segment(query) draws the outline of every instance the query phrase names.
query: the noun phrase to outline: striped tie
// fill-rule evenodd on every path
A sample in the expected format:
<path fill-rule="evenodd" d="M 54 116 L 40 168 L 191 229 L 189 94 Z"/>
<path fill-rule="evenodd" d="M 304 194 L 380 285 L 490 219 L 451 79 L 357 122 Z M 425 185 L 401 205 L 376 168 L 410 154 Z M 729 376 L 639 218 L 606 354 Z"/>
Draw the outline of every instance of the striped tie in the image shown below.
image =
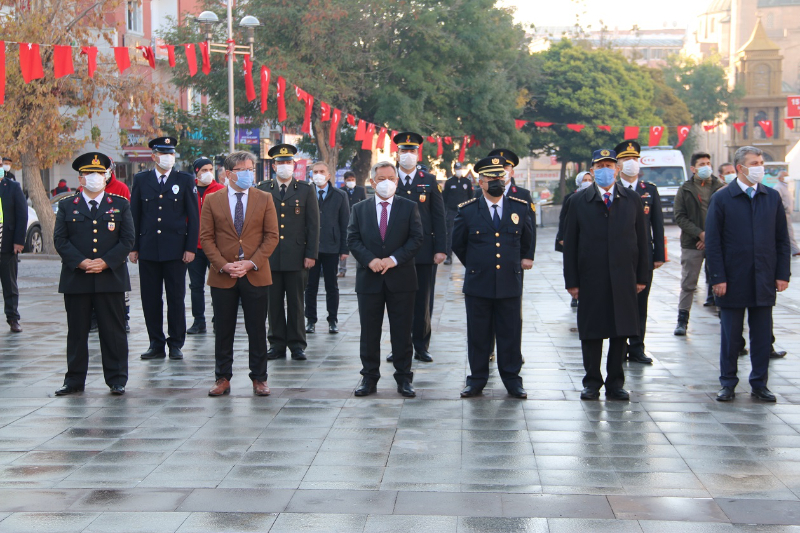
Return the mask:
<path fill-rule="evenodd" d="M 606 207 L 610 209 L 611 202 L 612 202 L 611 198 L 611 194 L 607 192 L 603 195 L 604 199 L 604 204 L 605 202 Z"/>

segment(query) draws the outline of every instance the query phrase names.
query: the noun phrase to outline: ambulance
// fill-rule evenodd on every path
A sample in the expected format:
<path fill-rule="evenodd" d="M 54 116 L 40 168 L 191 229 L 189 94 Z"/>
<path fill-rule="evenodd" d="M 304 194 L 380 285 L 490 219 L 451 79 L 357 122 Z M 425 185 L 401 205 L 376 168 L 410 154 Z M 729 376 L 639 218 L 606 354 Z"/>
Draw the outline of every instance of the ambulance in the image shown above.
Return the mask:
<path fill-rule="evenodd" d="M 642 147 L 640 154 L 640 165 L 639 180 L 652 183 L 657 186 L 661 202 L 665 222 L 674 222 L 674 199 L 679 188 L 688 178 L 684 157 L 682 153 L 670 146 L 659 146 L 655 147 Z"/>

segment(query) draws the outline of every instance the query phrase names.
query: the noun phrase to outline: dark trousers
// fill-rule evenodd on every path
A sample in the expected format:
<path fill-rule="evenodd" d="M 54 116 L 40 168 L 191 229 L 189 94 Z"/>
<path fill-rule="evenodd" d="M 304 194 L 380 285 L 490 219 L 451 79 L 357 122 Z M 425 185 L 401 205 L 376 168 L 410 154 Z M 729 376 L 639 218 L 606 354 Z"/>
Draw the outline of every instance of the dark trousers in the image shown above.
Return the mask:
<path fill-rule="evenodd" d="M 249 342 L 249 376 L 252 380 L 267 381 L 267 365 L 266 324 L 269 286 L 256 287 L 251 284 L 246 277 L 238 278 L 234 287 L 227 289 L 212 287 L 210 290 L 214 312 L 216 329 L 215 346 L 215 377 L 231 380 L 232 374 L 234 338 L 237 323 L 239 303 L 241 301 L 245 327 Z"/>
<path fill-rule="evenodd" d="M 601 366 L 603 339 L 597 339 L 581 340 L 585 376 L 583 380 L 583 386 L 598 390 L 605 384 L 606 391 L 620 389 L 624 386 L 625 379 L 622 364 L 627 343 L 625 337 L 610 338 L 606 364 L 607 377 L 604 382 L 601 371 Z"/>
<path fill-rule="evenodd" d="M 273 282 L 268 291 L 268 317 L 269 321 L 268 338 L 270 347 L 280 351 L 285 351 L 287 347 L 293 352 L 299 349 L 305 350 L 307 346 L 303 316 L 303 298 L 307 277 L 307 269 L 296 271 L 272 271 L 272 278 Z M 284 298 L 287 306 L 284 309 Z"/>
<path fill-rule="evenodd" d="M 411 334 L 412 326 L 411 313 L 415 299 L 415 292 L 390 292 L 384 284 L 383 291 L 379 293 L 357 293 L 361 329 L 360 342 L 360 354 L 362 365 L 361 375 L 377 381 L 380 377 L 380 368 L 381 360 L 380 347 L 384 310 L 389 320 L 392 351 L 395 370 L 394 376 L 397 383 L 411 382 L 413 378 L 412 368 L 412 351 Z"/>
<path fill-rule="evenodd" d="M 452 252 L 452 235 L 454 227 L 454 221 L 458 211 L 458 208 L 452 209 L 454 208 L 446 207 L 446 229 L 447 233 L 446 238 L 446 255 L 451 258 Z"/>
<path fill-rule="evenodd" d="M 185 306 L 186 278 L 187 266 L 182 260 L 162 261 L 152 261 L 139 259 L 140 287 L 143 311 L 151 347 L 157 349 L 169 345 L 170 347 L 181 348 L 185 341 L 186 329 Z M 168 333 L 166 338 L 163 331 L 163 294 L 166 289 Z"/>
<path fill-rule="evenodd" d="M 415 294 L 415 298 L 413 310 L 413 320 L 412 341 L 415 352 L 426 352 L 430 344 L 431 334 L 431 318 L 433 285 L 436 268 L 436 265 L 430 264 L 417 264 L 416 268 L 418 288 Z"/>
<path fill-rule="evenodd" d="M 767 386 L 772 332 L 772 307 L 747 307 L 750 342 L 751 371 L 749 381 L 752 388 L 762 388 Z M 741 348 L 745 308 L 722 308 L 720 310 L 721 335 L 720 356 L 720 382 L 722 386 L 735 387 L 739 380 L 737 376 L 738 366 L 738 354 Z"/>
<path fill-rule="evenodd" d="M 88 348 L 88 336 L 91 323 L 92 311 L 96 313 L 104 377 L 107 385 L 126 385 L 128 377 L 128 343 L 125 328 L 125 297 L 123 292 L 111 293 L 64 294 L 64 299 L 68 329 L 67 338 L 67 372 L 63 383 L 69 387 L 82 388 L 86 380 L 89 359 Z"/>
<path fill-rule="evenodd" d="M 487 383 L 490 371 L 489 357 L 494 345 L 495 337 L 497 344 L 497 363 L 499 374 L 506 388 L 523 384 L 519 373 L 522 365 L 521 342 L 521 297 L 491 299 L 465 295 L 468 338 L 468 358 L 471 372 L 466 381 L 468 385 L 483 388 Z"/>
<path fill-rule="evenodd" d="M 18 306 L 19 294 L 17 282 L 18 270 L 18 254 L 10 253 L 0 254 L 0 280 L 4 301 L 4 309 L 7 320 L 19 320 Z"/>
<path fill-rule="evenodd" d="M 649 295 L 651 287 L 651 282 L 649 282 L 641 292 L 637 296 L 638 302 L 639 324 L 639 335 L 634 337 L 629 337 L 629 349 L 631 353 L 638 353 L 643 354 L 645 349 L 644 344 L 644 340 L 646 332 L 646 327 Z"/>
<path fill-rule="evenodd" d="M 192 315 L 195 322 L 201 323 L 205 324 L 205 297 L 204 292 L 207 279 L 208 270 L 210 263 L 207 257 L 201 248 L 198 247 L 194 260 L 188 264 L 189 284 L 191 297 Z"/>
<path fill-rule="evenodd" d="M 311 322 L 316 323 L 318 318 L 317 311 L 317 296 L 319 287 L 320 273 L 324 276 L 325 289 L 326 293 L 327 317 L 327 322 L 338 323 L 339 292 L 337 276 L 340 254 L 320 253 L 314 267 L 309 270 L 307 285 L 305 291 L 305 316 Z"/>

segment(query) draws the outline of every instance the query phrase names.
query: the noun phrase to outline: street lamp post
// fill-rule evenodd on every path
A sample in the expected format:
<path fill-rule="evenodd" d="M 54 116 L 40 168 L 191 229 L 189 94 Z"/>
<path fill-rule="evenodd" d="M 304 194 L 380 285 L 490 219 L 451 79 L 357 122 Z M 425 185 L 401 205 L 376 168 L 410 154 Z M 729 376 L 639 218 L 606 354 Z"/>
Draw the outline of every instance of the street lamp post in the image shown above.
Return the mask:
<path fill-rule="evenodd" d="M 196 19 L 206 27 L 206 37 L 209 53 L 222 53 L 227 54 L 228 66 L 228 103 L 229 125 L 229 150 L 234 152 L 235 136 L 234 80 L 234 55 L 245 55 L 249 54 L 252 60 L 253 55 L 254 33 L 254 28 L 261 25 L 259 21 L 255 16 L 244 16 L 239 23 L 240 27 L 245 28 L 247 32 L 247 45 L 235 45 L 233 31 L 232 0 L 227 0 L 227 26 L 228 40 L 225 44 L 212 42 L 213 35 L 212 26 L 219 23 L 218 15 L 210 11 L 204 11 Z"/>

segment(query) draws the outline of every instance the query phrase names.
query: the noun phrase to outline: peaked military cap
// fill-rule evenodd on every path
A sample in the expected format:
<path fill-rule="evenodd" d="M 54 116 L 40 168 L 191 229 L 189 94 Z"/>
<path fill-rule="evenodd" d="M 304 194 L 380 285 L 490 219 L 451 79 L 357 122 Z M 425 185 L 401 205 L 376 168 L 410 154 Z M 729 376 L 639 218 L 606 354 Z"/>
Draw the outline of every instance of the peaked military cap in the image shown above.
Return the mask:
<path fill-rule="evenodd" d="M 178 142 L 177 138 L 169 137 L 159 137 L 151 140 L 147 145 L 153 150 L 164 153 L 174 153 Z"/>
<path fill-rule="evenodd" d="M 455 162 L 453 168 L 454 170 L 458 170 L 463 168 L 462 164 L 459 162 Z"/>
<path fill-rule="evenodd" d="M 95 172 L 104 173 L 112 166 L 111 159 L 107 156 L 98 152 L 90 152 L 79 156 L 73 161 L 72 168 L 79 172 Z"/>
<path fill-rule="evenodd" d="M 415 149 L 419 147 L 423 142 L 423 137 L 419 134 L 412 132 L 400 132 L 393 137 L 393 142 L 400 148 L 411 149 Z"/>
<path fill-rule="evenodd" d="M 492 150 L 487 157 L 497 156 L 498 155 L 506 159 L 507 161 L 506 165 L 510 165 L 514 167 L 518 166 L 520 161 L 519 157 L 513 152 L 509 150 L 504 148 Z"/>
<path fill-rule="evenodd" d="M 497 155 L 484 158 L 478 161 L 474 166 L 474 170 L 479 174 L 488 177 L 500 177 L 505 175 L 504 165 L 510 164 L 505 158 Z"/>
<path fill-rule="evenodd" d="M 608 160 L 617 161 L 617 156 L 615 150 L 602 149 L 594 151 L 592 155 L 592 164 L 602 160 Z"/>
<path fill-rule="evenodd" d="M 268 152 L 269 157 L 274 161 L 289 161 L 294 159 L 294 156 L 298 151 L 296 147 L 292 145 L 288 144 L 278 144 L 271 148 Z"/>
<path fill-rule="evenodd" d="M 627 140 L 620 143 L 616 146 L 614 150 L 616 153 L 617 160 L 624 157 L 634 157 L 639 158 L 640 156 L 641 147 L 639 143 L 633 140 Z"/>

